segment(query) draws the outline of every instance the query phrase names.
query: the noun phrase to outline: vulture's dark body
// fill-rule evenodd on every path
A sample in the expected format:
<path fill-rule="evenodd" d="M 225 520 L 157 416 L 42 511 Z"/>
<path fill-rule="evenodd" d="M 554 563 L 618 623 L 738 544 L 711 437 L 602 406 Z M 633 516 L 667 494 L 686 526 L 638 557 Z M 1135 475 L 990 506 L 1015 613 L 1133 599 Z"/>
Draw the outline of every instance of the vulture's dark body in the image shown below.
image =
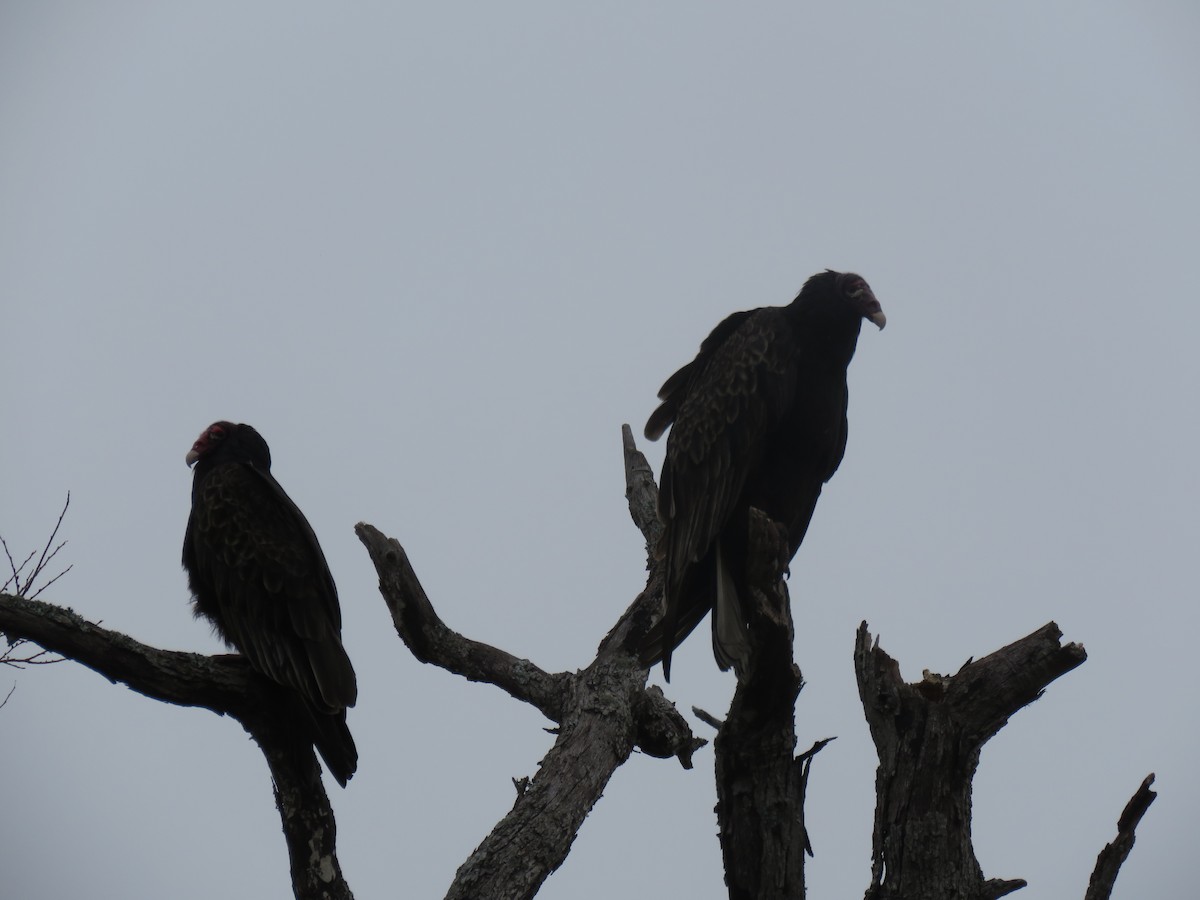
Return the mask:
<path fill-rule="evenodd" d="M 357 690 L 354 671 L 341 643 L 341 617 L 336 588 L 313 529 L 270 472 L 270 455 L 265 442 L 250 426 L 218 423 L 224 434 L 196 461 L 190 514 L 182 556 L 197 613 L 211 621 L 219 635 L 247 658 L 252 668 L 294 694 L 302 731 L 315 744 L 335 778 L 343 785 L 356 769 L 357 752 L 346 723 L 346 708 L 355 704 Z"/>
<path fill-rule="evenodd" d="M 646 436 L 654 440 L 671 425 L 660 483 L 659 511 L 665 530 L 657 551 L 665 564 L 664 617 L 648 634 L 641 655 L 648 665 L 661 659 L 668 677 L 671 652 L 715 605 L 724 613 L 722 629 L 714 615 L 714 653 L 722 668 L 744 663 L 744 619 L 735 598 L 725 608 L 718 603 L 718 558 L 728 578 L 725 596 L 744 595 L 749 508 L 756 507 L 787 528 L 792 556 L 800 546 L 823 486 L 837 470 L 846 448 L 847 368 L 856 347 L 866 301 L 845 299 L 840 279 L 854 278 L 863 285 L 880 323 L 883 316 L 862 279 L 830 272 L 811 278 L 795 302 L 786 307 L 767 307 L 733 314 L 717 326 L 702 345 L 696 359 L 667 380 L 659 394 L 662 403 L 647 423 Z"/>

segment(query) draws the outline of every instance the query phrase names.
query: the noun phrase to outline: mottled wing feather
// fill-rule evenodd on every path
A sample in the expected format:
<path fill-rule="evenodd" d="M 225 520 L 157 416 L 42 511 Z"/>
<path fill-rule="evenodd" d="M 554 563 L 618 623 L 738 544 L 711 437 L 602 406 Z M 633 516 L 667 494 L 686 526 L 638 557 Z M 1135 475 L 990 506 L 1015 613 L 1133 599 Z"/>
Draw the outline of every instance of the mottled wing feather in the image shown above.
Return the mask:
<path fill-rule="evenodd" d="M 742 322 L 759 310 L 747 310 L 733 313 L 716 326 L 702 343 L 696 358 L 670 376 L 660 389 L 657 396 L 663 402 L 651 415 L 643 431 L 648 440 L 657 440 L 674 421 L 681 405 L 687 395 L 691 381 L 706 368 L 715 351 Z"/>
<path fill-rule="evenodd" d="M 214 621 L 223 638 L 246 656 L 254 668 L 276 681 L 300 692 L 319 710 L 333 712 L 355 704 L 356 679 L 340 640 L 340 613 L 334 584 L 318 542 L 307 520 L 269 473 L 238 463 L 216 467 L 199 485 L 185 541 L 185 564 L 192 576 L 198 609 Z"/>
<path fill-rule="evenodd" d="M 680 383 L 664 403 L 664 407 L 679 394 L 660 485 L 660 514 L 666 527 L 657 554 L 669 560 L 663 627 L 663 645 L 667 655 L 675 644 L 676 624 L 681 612 L 676 589 L 684 580 L 687 569 L 706 555 L 738 505 L 748 476 L 761 461 L 770 434 L 779 422 L 794 393 L 795 348 L 790 329 L 779 308 L 766 308 L 728 317 L 705 342 L 686 383 Z M 694 622 L 697 616 L 688 614 L 684 618 Z"/>
<path fill-rule="evenodd" d="M 674 560 L 694 562 L 704 555 L 727 521 L 744 488 L 747 477 L 765 452 L 765 439 L 776 426 L 794 391 L 794 350 L 787 325 L 780 321 L 779 311 L 770 307 L 747 319 L 713 353 L 709 362 L 693 381 L 675 419 L 664 468 L 667 530 L 664 534 L 664 548 Z"/>

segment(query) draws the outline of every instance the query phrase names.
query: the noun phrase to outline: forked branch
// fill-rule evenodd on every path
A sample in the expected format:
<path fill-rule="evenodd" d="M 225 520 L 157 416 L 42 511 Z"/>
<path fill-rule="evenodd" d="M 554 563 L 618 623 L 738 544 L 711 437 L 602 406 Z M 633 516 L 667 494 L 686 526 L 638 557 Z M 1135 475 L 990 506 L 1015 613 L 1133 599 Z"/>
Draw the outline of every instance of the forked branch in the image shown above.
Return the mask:
<path fill-rule="evenodd" d="M 493 683 L 517 699 L 532 704 L 558 724 L 556 740 L 533 777 L 525 781 L 514 806 L 458 870 L 446 897 L 503 900 L 532 897 L 549 875 L 564 862 L 579 829 L 617 768 L 626 761 L 635 747 L 658 758 L 676 757 L 688 768 L 694 751 L 704 744 L 657 688 L 646 689 L 647 670 L 638 661 L 636 650 L 656 611 L 661 590 L 652 571 L 648 584 L 601 642 L 595 660 L 581 672 L 547 673 L 529 661 L 464 636 L 446 626 L 434 610 L 400 543 L 362 522 L 355 528 L 379 574 L 381 591 L 398 634 L 416 658 L 472 680 Z M 656 491 L 650 469 L 627 428 L 623 429 L 627 493 L 631 514 L 651 546 L 658 520 L 653 515 Z"/>
<path fill-rule="evenodd" d="M 971 787 L 982 747 L 1017 711 L 1037 699 L 1050 682 L 1086 661 L 1086 653 L 1080 644 L 1060 644 L 1061 633 L 1054 622 L 978 661 L 967 662 L 954 676 L 925 675 L 923 681 L 910 685 L 901 679 L 898 664 L 873 641 L 864 622 L 859 629 L 855 651 L 855 665 L 861 699 L 879 757 L 872 874 L 866 900 L 905 900 L 914 896 L 935 900 L 992 900 L 1025 886 L 1024 880 L 984 879 L 971 843 Z"/>

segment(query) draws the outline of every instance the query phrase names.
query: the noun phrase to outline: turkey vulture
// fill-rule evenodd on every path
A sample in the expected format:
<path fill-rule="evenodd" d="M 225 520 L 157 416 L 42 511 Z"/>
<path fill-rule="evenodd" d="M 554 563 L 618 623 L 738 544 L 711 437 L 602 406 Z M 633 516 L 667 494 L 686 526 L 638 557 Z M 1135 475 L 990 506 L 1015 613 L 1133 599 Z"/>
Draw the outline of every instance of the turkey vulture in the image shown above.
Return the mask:
<path fill-rule="evenodd" d="M 268 444 L 252 426 L 221 421 L 205 429 L 186 456 L 187 465 L 194 466 L 191 514 L 186 528 L 182 561 L 187 573 L 196 615 L 209 619 L 223 640 L 244 655 L 253 669 L 287 690 L 295 708 L 296 726 L 317 749 L 334 777 L 343 788 L 357 767 L 357 750 L 346 723 L 346 709 L 356 704 L 356 676 L 341 641 L 341 614 L 335 585 L 312 527 L 270 472 L 271 460 Z"/>
<path fill-rule="evenodd" d="M 865 317 L 882 329 L 887 321 L 870 287 L 859 275 L 828 270 L 810 278 L 790 305 L 737 312 L 724 319 L 703 342 L 695 359 L 668 378 L 657 396 L 662 402 L 646 422 L 645 437 L 655 441 L 671 425 L 660 482 L 659 516 L 665 528 L 655 554 L 665 563 L 663 615 L 646 636 L 640 651 L 644 665 L 660 661 L 669 680 L 671 653 L 713 607 L 713 647 L 718 666 L 744 674 L 749 652 L 747 625 L 738 597 L 744 590 L 750 507 L 756 508 L 787 528 L 791 557 L 800 546 L 822 488 L 837 469 L 846 448 L 847 371 Z"/>

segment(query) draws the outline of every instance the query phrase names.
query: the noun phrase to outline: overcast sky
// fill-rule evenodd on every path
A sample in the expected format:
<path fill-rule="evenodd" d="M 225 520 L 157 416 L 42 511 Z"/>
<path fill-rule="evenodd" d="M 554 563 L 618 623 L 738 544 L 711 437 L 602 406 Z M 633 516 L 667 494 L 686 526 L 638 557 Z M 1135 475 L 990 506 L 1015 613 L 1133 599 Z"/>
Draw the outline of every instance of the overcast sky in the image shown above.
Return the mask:
<path fill-rule="evenodd" d="M 838 735 L 814 763 L 806 815 L 816 853 L 807 870 L 813 900 L 860 896 L 868 882 L 875 757 L 853 680 L 853 632 L 864 618 L 911 681 L 989 653 L 1054 619 L 1090 656 L 986 745 L 975 787 L 975 845 L 986 877 L 1027 878 L 1026 900 L 1079 897 L 1125 802 L 1151 770 L 1160 792 L 1116 887 L 1119 898 L 1185 898 L 1194 881 L 1200 719 L 1191 677 L 1197 631 L 1197 254 L 1200 243 L 1200 8 L 1191 3 L 811 4 L 538 4 L 0 3 L 0 372 L 5 437 L 0 455 L 0 532 L 16 552 L 41 546 L 70 490 L 63 559 L 75 568 L 42 596 L 155 646 L 213 653 L 223 649 L 192 613 L 179 557 L 192 480 L 183 456 L 202 429 L 217 418 L 252 423 L 272 445 L 275 474 L 315 526 L 338 584 L 361 700 L 349 717 L 362 760 L 347 790 L 333 789 L 343 870 L 358 898 L 438 898 L 552 743 L 540 714 L 498 691 L 416 663 L 395 635 L 353 523 L 365 519 L 402 542 L 448 624 L 553 670 L 580 668 L 644 583 L 644 547 L 625 510 L 619 428 L 628 421 L 639 435 L 658 388 L 729 311 L 788 302 L 808 275 L 827 267 L 861 272 L 882 302 L 890 325 L 865 331 L 851 369 L 850 445 L 791 570 L 798 660 L 808 683 L 797 705 L 799 743 Z M 72 663 L 0 675 L 0 693 L 17 688 L 0 714 L 0 867 L 4 895 L 31 900 L 85 897 L 290 897 L 286 856 L 263 758 L 234 721 L 153 702 Z M 620 769 L 541 898 L 723 897 L 710 749 L 692 770 L 638 755 Z M 668 697 L 721 714 L 733 690 L 701 635 L 677 653 Z M 663 446 L 644 446 L 657 470 Z"/>

